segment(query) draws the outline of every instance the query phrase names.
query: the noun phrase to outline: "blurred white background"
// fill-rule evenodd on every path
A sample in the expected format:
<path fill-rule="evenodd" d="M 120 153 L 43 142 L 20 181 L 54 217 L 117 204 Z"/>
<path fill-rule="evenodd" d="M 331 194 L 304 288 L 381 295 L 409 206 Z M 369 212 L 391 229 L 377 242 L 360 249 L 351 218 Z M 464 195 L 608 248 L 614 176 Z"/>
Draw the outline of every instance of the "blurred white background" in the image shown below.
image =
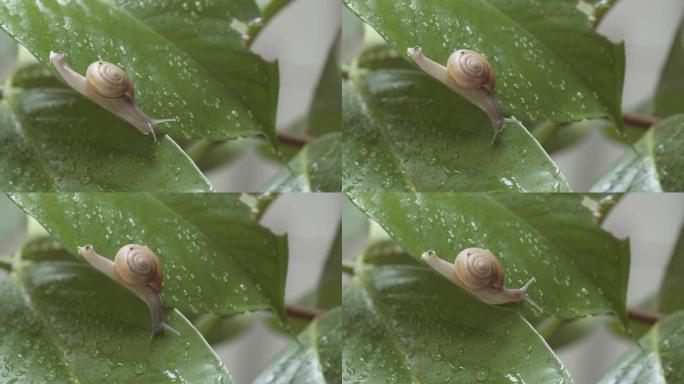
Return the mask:
<path fill-rule="evenodd" d="M 258 37 L 251 49 L 267 60 L 278 60 L 280 71 L 280 89 L 277 116 L 277 128 L 286 127 L 307 112 L 310 104 L 329 49 L 333 43 L 340 29 L 340 10 L 341 2 L 337 0 L 295 0 L 277 15 Z M 259 141 L 254 139 L 245 139 L 250 141 L 247 152 L 227 166 L 208 172 L 207 176 L 216 190 L 226 192 L 258 191 L 282 166 L 262 158 L 255 148 Z"/>
<path fill-rule="evenodd" d="M 623 96 L 623 111 L 630 111 L 644 101 L 652 98 L 681 17 L 684 15 L 684 0 L 656 0 L 652 1 L 634 0 L 619 0 L 612 10 L 607 15 L 598 28 L 599 32 L 614 42 L 624 41 L 626 49 L 626 69 Z M 572 191 L 587 191 L 610 166 L 625 151 L 625 146 L 614 142 L 607 138 L 599 131 L 593 131 L 578 144 L 553 154 L 552 157 L 568 180 Z"/>
<path fill-rule="evenodd" d="M 286 303 L 292 303 L 316 288 L 329 249 L 335 236 L 341 215 L 341 195 L 334 193 L 297 193 L 283 195 L 272 205 L 261 220 L 262 224 L 277 233 L 287 233 L 289 244 L 289 261 L 286 291 Z M 270 315 L 264 313 L 258 319 L 256 325 L 240 336 L 225 343 L 214 347 L 237 384 L 250 383 L 291 339 L 269 327 L 266 321 Z"/>

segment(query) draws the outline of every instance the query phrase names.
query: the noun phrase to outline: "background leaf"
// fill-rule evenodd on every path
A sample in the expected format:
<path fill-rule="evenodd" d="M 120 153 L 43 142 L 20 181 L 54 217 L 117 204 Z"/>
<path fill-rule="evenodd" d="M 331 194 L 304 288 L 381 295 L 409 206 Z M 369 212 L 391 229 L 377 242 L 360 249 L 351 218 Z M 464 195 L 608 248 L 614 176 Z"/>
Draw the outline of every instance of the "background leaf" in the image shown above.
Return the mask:
<path fill-rule="evenodd" d="M 242 203 L 237 194 L 136 194 L 132 193 L 110 194 L 37 194 L 15 194 L 11 196 L 19 206 L 43 225 L 52 236 L 60 241 L 66 249 L 76 254 L 78 245 L 92 244 L 98 253 L 112 259 L 120 247 L 129 243 L 139 243 L 148 247 L 159 256 L 164 268 L 164 280 L 161 293 L 165 305 L 194 313 L 210 312 L 220 314 L 232 314 L 272 307 L 281 319 L 285 319 L 283 299 L 287 268 L 287 241 L 285 236 L 277 236 L 255 222 L 248 206 Z"/>
<path fill-rule="evenodd" d="M 11 75 L 15 68 L 17 63 L 18 55 L 18 49 L 17 45 L 9 36 L 4 33 L 0 32 L 0 82 L 2 82 Z"/>
<path fill-rule="evenodd" d="M 119 65 L 127 71 L 136 88 L 135 103 L 148 115 L 157 118 L 175 118 L 176 122 L 156 126 L 157 131 L 188 138 L 224 139 L 264 134 L 275 144 L 275 118 L 278 90 L 278 66 L 273 63 L 267 63 L 245 47 L 240 33 L 231 28 L 231 21 L 235 19 L 246 22 L 261 16 L 254 0 L 208 1 L 123 2 L 111 0 L 92 2 L 53 2 L 42 4 L 20 0 L 11 0 L 0 8 L 0 27 L 31 52 L 40 62 L 49 67 L 49 51 L 65 51 L 67 62 L 78 72 L 84 74 L 87 66 L 98 58 Z"/>
<path fill-rule="evenodd" d="M 522 317 L 514 312 L 481 303 L 445 280 L 436 278 L 431 272 L 423 268 L 404 266 L 369 268 L 357 275 L 345 286 L 343 296 L 343 313 L 345 324 L 354 324 L 353 328 L 344 326 L 343 335 L 342 382 L 444 383 L 505 382 L 545 383 L 572 382 L 568 373 L 544 341 Z"/>
<path fill-rule="evenodd" d="M 590 29 L 588 17 L 577 9 L 575 1 L 555 0 L 540 2 L 533 0 L 510 1 L 506 0 L 470 1 L 428 0 L 344 0 L 345 4 L 379 33 L 399 52 L 405 55 L 409 47 L 421 46 L 425 55 L 440 63 L 446 63 L 448 57 L 455 49 L 470 48 L 483 54 L 489 59 L 497 78 L 495 93 L 507 114 L 522 119 L 536 120 L 571 121 L 608 115 L 621 127 L 621 101 L 624 73 L 624 48 L 622 44 L 613 44 Z"/>
<path fill-rule="evenodd" d="M 198 333 L 177 310 L 167 310 L 163 320 L 179 334 L 168 331 L 151 337 L 149 312 L 145 304 L 126 290 L 86 265 L 66 262 L 43 262 L 34 264 L 26 263 L 6 279 L 0 282 L 0 302 L 3 309 L 0 313 L 0 353 L 3 362 L 0 366 L 0 375 L 6 382 L 74 382 L 93 383 L 102 381 L 136 383 L 173 383 L 177 382 L 232 383 L 231 378 L 218 358 Z"/>
<path fill-rule="evenodd" d="M 342 323 L 342 314 L 340 309 L 336 309 L 313 321 L 303 332 L 298 335 L 297 340 L 292 342 L 284 349 L 270 366 L 256 378 L 253 384 L 324 383 L 333 384 L 340 383 L 341 372 L 340 359 L 342 347 L 341 333 Z"/>
<path fill-rule="evenodd" d="M 474 106 L 454 95 L 451 91 L 418 72 L 401 70 L 361 71 L 343 89 L 343 124 L 345 131 L 343 142 L 343 171 L 344 190 L 423 191 L 488 191 L 492 190 L 543 191 L 569 191 L 566 180 L 540 146 L 522 125 L 510 123 L 505 126 L 496 143 L 492 145 L 492 131 L 489 119 Z"/>
<path fill-rule="evenodd" d="M 622 357 L 620 361 L 606 374 L 599 384 L 666 383 L 678 383 L 684 381 L 684 312 L 678 312 L 652 327 L 650 332 L 641 338 L 638 345 Z"/>
<path fill-rule="evenodd" d="M 681 155 L 681 149 L 684 144 L 684 115 L 677 115 L 664 120 L 653 127 L 635 144 L 634 148 L 627 148 L 622 156 L 611 166 L 610 170 L 595 183 L 591 190 L 597 192 L 657 192 L 680 191 L 684 190 L 684 159 Z"/>
<path fill-rule="evenodd" d="M 341 222 L 338 226 L 337 232 L 327 256 L 323 271 L 319 279 L 317 294 L 318 298 L 317 303 L 318 308 L 330 309 L 342 305 L 341 298 L 341 283 L 342 239 L 342 229 Z"/>
<path fill-rule="evenodd" d="M 680 310 L 684 310 L 684 297 L 681 292 L 684 292 L 684 279 L 681 278 L 684 276 L 684 224 L 680 230 L 679 237 L 671 256 L 667 267 L 665 270 L 665 274 L 660 291 L 660 309 L 666 313 L 672 313 Z"/>
<path fill-rule="evenodd" d="M 340 151 L 341 133 L 330 133 L 304 146 L 300 151 L 281 172 L 268 181 L 262 191 L 266 192 L 340 192 Z"/>
<path fill-rule="evenodd" d="M 443 258 L 452 261 L 460 250 L 470 247 L 486 248 L 498 257 L 504 267 L 507 287 L 521 286 L 533 276 L 537 279 L 528 292 L 529 297 L 544 309 L 544 314 L 564 318 L 574 318 L 592 314 L 613 312 L 626 324 L 625 300 L 630 260 L 628 241 L 618 240 L 598 226 L 594 217 L 596 213 L 585 206 L 582 195 L 570 194 L 529 194 L 507 193 L 479 194 L 475 193 L 443 194 L 432 193 L 418 194 L 406 193 L 378 194 L 358 192 L 348 194 L 355 204 L 389 233 L 411 256 L 420 261 L 422 253 L 431 249 Z M 506 305 L 529 315 L 536 315 L 526 302 Z"/>
<path fill-rule="evenodd" d="M 684 65 L 684 17 L 682 20 L 677 31 L 668 57 L 664 67 L 661 73 L 655 96 L 655 114 L 659 116 L 666 117 L 680 113 L 684 113 L 684 74 L 681 69 Z"/>

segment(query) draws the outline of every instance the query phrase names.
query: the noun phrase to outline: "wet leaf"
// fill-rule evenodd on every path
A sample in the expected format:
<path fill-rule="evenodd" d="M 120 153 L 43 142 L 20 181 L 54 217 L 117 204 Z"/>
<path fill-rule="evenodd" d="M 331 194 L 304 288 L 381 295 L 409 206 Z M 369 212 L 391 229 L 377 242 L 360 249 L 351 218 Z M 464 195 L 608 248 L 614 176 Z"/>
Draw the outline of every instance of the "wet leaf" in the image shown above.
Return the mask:
<path fill-rule="evenodd" d="M 158 255 L 163 265 L 164 279 L 161 293 L 165 305 L 193 313 L 210 312 L 220 314 L 232 314 L 272 307 L 281 319 L 285 319 L 283 300 L 288 258 L 286 237 L 275 235 L 255 221 L 248 206 L 242 203 L 237 194 L 143 194 L 131 193 L 109 194 L 56 194 L 46 193 L 10 195 L 18 205 L 42 224 L 53 237 L 61 242 L 66 249 L 76 255 L 78 245 L 92 244 L 99 254 L 112 259 L 121 246 L 131 243 L 143 244 Z"/>
<path fill-rule="evenodd" d="M 38 3 L 19 0 L 10 0 L 0 7 L 0 27 L 26 48 L 45 66 L 52 68 L 49 58 L 49 51 L 63 51 L 69 65 L 82 75 L 90 63 L 99 59 L 114 63 L 125 69 L 135 85 L 135 100 L 142 111 L 155 118 L 175 118 L 176 122 L 156 126 L 157 131 L 181 137 L 205 138 L 216 140 L 263 134 L 275 142 L 275 116 L 279 83 L 277 64 L 264 61 L 245 47 L 240 33 L 230 27 L 234 19 L 247 23 L 261 15 L 253 0 L 235 0 L 218 2 L 206 0 L 191 2 L 146 1 L 124 2 L 119 1 L 59 2 Z"/>
<path fill-rule="evenodd" d="M 423 268 L 406 266 L 368 268 L 357 275 L 345 287 L 343 295 L 344 304 L 343 313 L 345 324 L 354 324 L 353 328 L 344 326 L 343 336 L 344 344 L 342 358 L 343 383 L 473 383 L 477 382 L 572 383 L 569 374 L 545 342 L 519 314 L 479 302 L 445 280 L 436 278 L 431 272 Z"/>
<path fill-rule="evenodd" d="M 178 311 L 166 308 L 164 322 L 176 332 L 169 331 L 151 336 L 149 312 L 144 303 L 126 290 L 86 265 L 73 262 L 42 262 L 38 263 L 23 263 L 21 268 L 0 282 L 0 353 L 0 375 L 5 382 L 25 382 L 58 383 L 74 382 L 93 383 L 102 381 L 124 383 L 174 383 L 179 382 L 232 383 L 230 376 L 219 359 L 198 333 Z"/>
<path fill-rule="evenodd" d="M 455 49 L 468 48 L 484 54 L 492 65 L 497 79 L 495 94 L 500 100 L 506 114 L 529 120 L 550 120 L 564 122 L 609 115 L 621 127 L 621 99 L 625 65 L 623 45 L 611 43 L 592 29 L 587 15 L 578 10 L 575 1 L 557 0 L 539 2 L 535 0 L 509 1 L 505 0 L 473 1 L 429 0 L 344 0 L 345 4 L 379 33 L 399 52 L 405 56 L 409 47 L 421 46 L 425 55 L 442 64 L 446 63 L 448 57 Z M 454 94 L 453 99 L 461 98 Z"/>
<path fill-rule="evenodd" d="M 671 383 L 684 382 L 684 312 L 680 311 L 652 327 L 651 331 L 641 338 L 638 345 L 624 355 L 602 379 L 599 384 Z"/>
<path fill-rule="evenodd" d="M 684 141 L 684 115 L 677 115 L 664 120 L 650 129 L 634 146 L 626 149 L 624 154 L 611 166 L 610 170 L 595 183 L 591 190 L 597 192 L 659 192 L 680 191 L 684 190 L 684 158 L 681 154 L 681 148 Z"/>
<path fill-rule="evenodd" d="M 330 133 L 303 147 L 297 155 L 288 163 L 290 167 L 285 167 L 281 172 L 268 181 L 263 192 L 340 192 L 340 149 L 341 133 Z"/>
<path fill-rule="evenodd" d="M 290 343 L 279 355 L 272 364 L 261 373 L 252 384 L 279 384 L 310 383 L 333 384 L 340 383 L 341 371 L 341 358 L 342 342 L 341 338 L 342 328 L 342 314 L 340 309 L 336 309 L 313 321 L 303 332 L 298 335 L 297 340 Z"/>
<path fill-rule="evenodd" d="M 0 217 L 3 217 L 0 221 L 0 242 L 18 230 L 26 221 L 25 214 L 13 204 L 11 200 L 5 194 L 0 194 Z"/>
<path fill-rule="evenodd" d="M 12 80 L 13 87 L 7 91 L 0 103 L 0 144 L 4 150 L 0 158 L 0 189 L 7 191 L 186 191 L 210 191 L 212 186 L 187 156 L 169 136 L 163 136 L 156 144 L 151 137 L 143 135 L 124 121 L 113 118 L 111 114 L 81 97 L 75 92 L 55 84 L 54 78 L 36 66 L 21 68 Z"/>
<path fill-rule="evenodd" d="M 601 212 L 589 209 L 584 197 L 576 194 L 529 194 L 507 193 L 479 194 L 475 193 L 443 194 L 430 193 L 420 194 L 407 193 L 379 194 L 357 192 L 348 194 L 355 204 L 388 232 L 390 236 L 419 262 L 423 251 L 434 250 L 443 259 L 453 261 L 460 250 L 471 247 L 488 249 L 497 256 L 504 268 L 506 287 L 519 287 L 533 277 L 537 280 L 528 291 L 529 297 L 544 310 L 544 314 L 565 319 L 610 312 L 616 314 L 626 324 L 625 300 L 630 258 L 628 240 L 619 240 L 600 228 L 596 221 Z M 539 316 L 527 302 L 505 305 L 524 314 Z M 433 274 L 435 279 L 443 278 Z"/>
<path fill-rule="evenodd" d="M 521 124 L 507 123 L 493 146 L 490 120 L 474 106 L 453 95 L 451 91 L 418 72 L 402 70 L 359 71 L 348 85 L 343 86 L 343 170 L 344 190 L 423 191 L 478 191 L 501 190 L 532 191 L 569 191 L 567 182 L 552 161 L 537 142 Z"/>

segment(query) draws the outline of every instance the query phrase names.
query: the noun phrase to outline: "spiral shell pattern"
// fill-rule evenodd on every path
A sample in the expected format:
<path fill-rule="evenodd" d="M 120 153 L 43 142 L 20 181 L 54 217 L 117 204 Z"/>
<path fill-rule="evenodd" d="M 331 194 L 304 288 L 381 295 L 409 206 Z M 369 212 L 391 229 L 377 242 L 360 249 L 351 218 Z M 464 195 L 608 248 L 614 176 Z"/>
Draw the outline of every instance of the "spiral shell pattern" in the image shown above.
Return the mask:
<path fill-rule="evenodd" d="M 88 83 L 96 92 L 102 96 L 110 98 L 120 97 L 127 94 L 131 99 L 133 94 L 131 83 L 125 71 L 114 64 L 102 61 L 95 61 L 87 68 L 86 77 Z"/>
<path fill-rule="evenodd" d="M 474 51 L 466 49 L 462 49 L 454 52 L 449 58 L 447 64 L 447 71 L 449 75 L 461 88 L 473 90 L 483 88 L 493 92 L 495 84 L 495 75 L 493 69 L 488 61 L 481 55 Z"/>
<path fill-rule="evenodd" d="M 455 262 L 456 276 L 466 288 L 475 291 L 484 289 L 489 287 L 496 288 L 503 288 L 504 276 L 502 267 L 499 261 L 492 253 L 487 250 L 479 248 L 469 248 L 460 252 L 456 258 Z"/>
<path fill-rule="evenodd" d="M 156 289 L 158 291 L 161 287 L 161 283 L 163 275 L 159 258 L 150 250 L 142 245 L 134 244 L 129 244 L 124 246 L 118 251 L 114 261 L 116 270 L 122 280 L 129 284 L 133 285 L 142 286 L 146 285 Z"/>

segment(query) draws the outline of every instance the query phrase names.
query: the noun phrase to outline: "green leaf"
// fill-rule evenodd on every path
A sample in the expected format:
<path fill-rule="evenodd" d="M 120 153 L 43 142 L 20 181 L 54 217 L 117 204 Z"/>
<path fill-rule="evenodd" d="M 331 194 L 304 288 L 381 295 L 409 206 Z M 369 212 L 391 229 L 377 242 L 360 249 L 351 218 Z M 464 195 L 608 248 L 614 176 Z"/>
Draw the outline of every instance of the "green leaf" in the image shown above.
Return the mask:
<path fill-rule="evenodd" d="M 22 225 L 25 225 L 26 219 L 25 214 L 13 204 L 11 200 L 5 194 L 0 194 L 0 217 L 3 217 L 0 221 L 0 242 L 17 231 Z"/>
<path fill-rule="evenodd" d="M 73 382 L 92 383 L 105 381 L 115 383 L 174 383 L 179 382 L 232 383 L 230 376 L 218 358 L 198 333 L 178 311 L 167 309 L 164 318 L 165 323 L 177 332 L 167 331 L 152 337 L 148 310 L 145 304 L 126 290 L 85 265 L 65 262 L 43 262 L 39 263 L 24 263 L 21 268 L 0 283 L 0 354 L 4 362 L 0 365 L 0 375 L 3 382 Z"/>
<path fill-rule="evenodd" d="M 246 313 L 244 314 L 234 315 L 218 318 L 216 319 L 216 323 L 208 333 L 205 338 L 210 345 L 214 345 L 231 340 L 243 334 L 257 323 L 257 317 L 255 313 Z M 210 317 L 215 315 L 206 315 Z"/>
<path fill-rule="evenodd" d="M 342 305 L 341 300 L 341 283 L 342 241 L 342 227 L 340 222 L 337 230 L 336 235 L 331 246 L 321 275 L 319 279 L 317 290 L 317 308 L 330 309 Z"/>
<path fill-rule="evenodd" d="M 575 194 L 462 193 L 458 194 L 414 194 L 410 193 L 376 194 L 364 192 L 347 193 L 356 205 L 381 226 L 418 262 L 423 252 L 433 250 L 444 259 L 453 260 L 460 250 L 471 247 L 488 249 L 499 258 L 504 268 L 507 287 L 520 287 L 532 277 L 537 279 L 528 292 L 529 297 L 543 309 L 546 316 L 553 316 L 565 319 L 610 312 L 615 313 L 626 324 L 625 300 L 630 258 L 628 240 L 618 240 L 599 227 L 594 216 L 600 214 L 588 208 L 583 196 Z M 527 302 L 505 305 L 528 315 L 538 315 Z"/>
<path fill-rule="evenodd" d="M 43 64 L 50 67 L 49 51 L 63 51 L 71 67 L 83 74 L 90 63 L 99 59 L 114 63 L 125 69 L 134 83 L 136 104 L 148 115 L 155 118 L 175 118 L 177 122 L 157 125 L 156 130 L 182 137 L 204 138 L 216 140 L 264 134 L 275 144 L 275 116 L 279 83 L 277 64 L 264 61 L 245 47 L 240 33 L 230 27 L 234 18 L 245 23 L 261 15 L 253 0 L 175 2 L 125 2 L 109 0 L 104 1 L 35 3 L 18 0 L 11 0 L 0 8 L 0 27 L 26 48 Z"/>
<path fill-rule="evenodd" d="M 420 264 L 408 253 L 392 240 L 381 240 L 370 243 L 368 246 L 359 257 L 358 264 L 381 265 L 407 265 L 416 266 Z"/>
<path fill-rule="evenodd" d="M 684 276 L 684 224 L 680 230 L 679 238 L 670 258 L 660 290 L 660 309 L 666 313 L 672 313 L 680 310 L 684 310 L 684 297 L 681 292 L 684 292 L 684 279 L 681 278 Z"/>
<path fill-rule="evenodd" d="M 232 314 L 272 307 L 281 319 L 285 319 L 283 298 L 287 269 L 287 241 L 285 236 L 276 236 L 253 219 L 250 208 L 239 200 L 241 196 L 234 194 L 138 194 L 132 193 L 110 194 L 23 194 L 10 195 L 18 205 L 43 225 L 51 235 L 62 243 L 66 249 L 76 254 L 78 245 L 92 244 L 98 253 L 112 259 L 119 248 L 128 243 L 143 244 L 156 253 L 163 263 L 164 279 L 161 294 L 165 305 L 194 313 L 210 312 L 220 314 Z"/>
<path fill-rule="evenodd" d="M 340 17 L 342 26 L 341 31 L 340 58 L 342 63 L 349 63 L 363 47 L 364 34 L 365 28 L 363 23 L 345 7 L 341 7 L 341 13 Z"/>
<path fill-rule="evenodd" d="M 54 85 L 55 79 L 34 65 L 20 69 L 12 80 L 13 87 L 0 102 L 0 142 L 5 150 L 0 158 L 0 188 L 7 191 L 210 191 L 212 186 L 187 156 L 170 137 L 165 136 L 157 144 L 149 137 L 142 135 L 126 122 L 113 118 L 111 114 L 79 96 L 76 92 Z M 24 85 L 28 88 L 15 88 Z"/>
<path fill-rule="evenodd" d="M 659 116 L 666 117 L 680 113 L 684 113 L 684 73 L 682 73 L 682 67 L 684 67 L 684 17 L 682 20 L 677 31 L 668 57 L 664 67 L 661 73 L 655 96 L 655 114 Z"/>
<path fill-rule="evenodd" d="M 343 313 L 345 324 L 343 335 L 344 344 L 342 357 L 343 373 L 342 381 L 346 383 L 468 383 L 481 382 L 568 383 L 572 382 L 568 373 L 544 341 L 519 314 L 479 302 L 443 279 L 438 279 L 429 271 L 418 267 L 394 266 L 367 269 L 356 275 L 343 291 Z"/>
<path fill-rule="evenodd" d="M 343 85 L 343 169 L 344 191 L 353 189 L 395 191 L 486 191 L 490 190 L 545 191 L 569 191 L 568 184 L 553 162 L 523 126 L 511 123 L 507 125 L 493 146 L 490 120 L 473 105 L 453 95 L 451 91 L 419 72 L 402 70 L 382 70 L 378 71 L 359 71 L 348 85 Z"/>
<path fill-rule="evenodd" d="M 648 383 L 679 383 L 684 382 L 684 312 L 680 311 L 654 326 L 649 333 L 642 337 L 637 346 L 633 347 L 631 351 L 627 352 L 621 359 L 602 379 L 598 384 L 625 384 Z"/>
<path fill-rule="evenodd" d="M 34 236 L 26 240 L 20 251 L 20 257 L 22 260 L 35 261 L 73 261 L 73 255 L 67 250 L 56 240 L 48 236 Z"/>
<path fill-rule="evenodd" d="M 17 44 L 8 36 L 0 31 L 0 83 L 10 76 L 14 70 L 16 66 L 18 57 L 18 53 Z"/>
<path fill-rule="evenodd" d="M 340 144 L 342 135 L 338 132 L 328 134 L 303 147 L 281 172 L 269 180 L 263 188 L 264 192 L 340 192 Z"/>
<path fill-rule="evenodd" d="M 339 36 L 329 50 L 327 59 L 314 94 L 312 103 L 309 112 L 309 127 L 308 132 L 318 136 L 336 132 L 341 132 L 341 77 L 339 65 L 339 60 L 337 55 Z"/>
<path fill-rule="evenodd" d="M 611 166 L 610 170 L 595 183 L 591 190 L 597 192 L 659 192 L 680 191 L 684 190 L 684 159 L 681 155 L 681 147 L 684 142 L 684 115 L 677 115 L 664 120 L 650 129 L 632 148 L 628 148 L 622 156 Z"/>
<path fill-rule="evenodd" d="M 267 368 L 254 380 L 253 384 L 325 383 L 332 384 L 340 383 L 342 343 L 341 336 L 342 330 L 342 314 L 340 309 L 336 309 L 313 321 L 303 332 L 298 335 L 297 340 L 290 343 L 279 355 L 271 365 Z"/>
<path fill-rule="evenodd" d="M 511 1 L 505 0 L 452 1 L 447 0 L 344 0 L 345 4 L 379 33 L 396 49 L 404 55 L 410 47 L 420 46 L 427 57 L 443 64 L 455 49 L 468 48 L 484 54 L 493 66 L 497 81 L 495 93 L 500 100 L 506 114 L 529 120 L 550 120 L 562 122 L 609 115 L 621 127 L 621 98 L 624 74 L 624 45 L 611 43 L 591 29 L 587 16 L 577 9 L 575 1 L 559 0 L 542 1 L 528 0 Z"/>
<path fill-rule="evenodd" d="M 357 59 L 356 63 L 357 67 L 371 70 L 390 69 L 402 69 L 411 70 L 414 68 L 391 46 L 385 43 L 379 44 L 371 44 L 366 46 Z"/>

